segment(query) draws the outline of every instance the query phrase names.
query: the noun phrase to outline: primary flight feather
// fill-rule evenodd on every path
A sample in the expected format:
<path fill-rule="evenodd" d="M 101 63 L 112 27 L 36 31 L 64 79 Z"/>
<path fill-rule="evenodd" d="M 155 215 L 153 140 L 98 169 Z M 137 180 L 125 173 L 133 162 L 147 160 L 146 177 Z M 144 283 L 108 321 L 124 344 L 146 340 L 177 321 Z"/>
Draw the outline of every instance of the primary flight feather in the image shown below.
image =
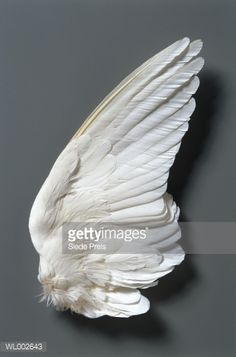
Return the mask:
<path fill-rule="evenodd" d="M 172 198 L 166 191 L 169 172 L 180 146 L 181 140 L 188 128 L 188 122 L 195 108 L 195 102 L 192 97 L 199 85 L 198 73 L 205 62 L 198 55 L 202 47 L 202 40 L 191 41 L 185 37 L 151 58 L 132 73 L 115 88 L 94 111 L 83 124 L 57 159 L 35 200 L 30 214 L 29 225 L 32 241 L 40 257 L 38 278 L 43 288 L 43 298 L 60 309 L 70 309 L 75 312 L 93 318 L 105 315 L 120 317 L 125 317 L 145 313 L 149 308 L 149 301 L 141 294 L 140 290 L 155 285 L 158 279 L 172 271 L 175 265 L 180 264 L 184 257 L 183 249 L 176 243 L 181 235 L 178 224 L 179 210 Z M 136 252 L 132 241 L 128 251 L 122 252 L 122 244 L 114 245 L 113 251 L 106 254 L 65 254 L 62 250 L 62 240 L 63 226 L 69 222 L 92 222 L 96 223 L 109 222 L 116 225 L 150 228 L 148 239 L 143 241 Z"/>

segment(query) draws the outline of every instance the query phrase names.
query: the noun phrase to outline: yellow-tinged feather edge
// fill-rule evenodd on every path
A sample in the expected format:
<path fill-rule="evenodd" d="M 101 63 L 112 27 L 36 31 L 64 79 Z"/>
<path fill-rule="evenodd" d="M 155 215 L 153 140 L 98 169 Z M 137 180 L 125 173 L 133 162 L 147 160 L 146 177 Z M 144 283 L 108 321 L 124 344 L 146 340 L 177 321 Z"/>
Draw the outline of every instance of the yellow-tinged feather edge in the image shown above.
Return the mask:
<path fill-rule="evenodd" d="M 85 131 L 93 122 L 101 112 L 112 100 L 114 98 L 135 78 L 138 76 L 143 69 L 140 71 L 135 75 L 127 81 L 121 86 L 115 90 L 102 101 L 98 106 L 89 116 L 84 122 L 77 132 L 75 133 L 74 138 L 77 138 L 82 135 Z"/>

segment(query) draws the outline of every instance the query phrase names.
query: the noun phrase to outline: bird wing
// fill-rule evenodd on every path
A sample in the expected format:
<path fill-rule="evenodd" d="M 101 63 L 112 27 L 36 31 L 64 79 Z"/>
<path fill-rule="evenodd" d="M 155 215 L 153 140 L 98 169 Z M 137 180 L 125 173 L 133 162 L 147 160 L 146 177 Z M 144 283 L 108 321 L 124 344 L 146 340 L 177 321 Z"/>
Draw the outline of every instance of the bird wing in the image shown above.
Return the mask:
<path fill-rule="evenodd" d="M 106 258 L 106 265 L 101 265 L 102 276 L 107 268 L 113 275 L 108 278 L 116 288 L 121 286 L 125 289 L 150 286 L 154 280 L 172 270 L 174 265 L 179 263 L 183 258 L 183 253 L 175 242 L 181 236 L 177 223 L 179 211 L 172 199 L 166 192 L 169 170 L 179 149 L 182 138 L 188 128 L 188 122 L 195 108 L 195 102 L 192 97 L 199 85 L 198 73 L 205 62 L 198 55 L 202 46 L 201 40 L 190 42 L 188 37 L 176 42 L 150 59 L 132 73 L 113 90 L 86 120 L 58 158 L 36 199 L 31 212 L 30 221 L 30 230 L 35 247 L 40 252 L 46 240 L 45 234 L 61 227 L 65 222 L 88 221 L 101 221 L 117 223 L 151 226 L 151 244 L 156 244 L 157 250 L 162 252 L 162 260 L 157 264 L 158 257 L 150 257 L 150 265 L 143 262 L 140 257 L 133 260 L 133 271 L 130 271 L 130 255 L 114 254 Z M 123 314 L 132 314 L 133 309 L 138 311 L 147 309 L 147 301 L 137 293 L 135 302 L 130 303 L 128 309 L 124 301 L 128 296 L 124 290 L 124 299 L 114 293 L 111 301 L 115 300 L 119 307 L 127 308 Z M 92 260 L 89 256 L 87 270 L 92 272 L 90 279 L 98 274 L 99 258 L 95 259 L 95 269 L 91 269 Z M 107 297 L 103 288 L 99 296 Z M 169 252 L 173 252 L 172 257 L 164 255 Z M 123 302 L 117 303 L 120 298 Z"/>

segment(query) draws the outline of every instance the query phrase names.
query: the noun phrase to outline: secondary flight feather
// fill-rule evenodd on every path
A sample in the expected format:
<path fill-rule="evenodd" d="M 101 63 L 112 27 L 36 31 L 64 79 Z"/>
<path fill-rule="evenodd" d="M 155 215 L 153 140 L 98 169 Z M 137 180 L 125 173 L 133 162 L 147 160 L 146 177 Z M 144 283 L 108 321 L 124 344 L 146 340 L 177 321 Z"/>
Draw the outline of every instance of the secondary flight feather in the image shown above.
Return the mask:
<path fill-rule="evenodd" d="M 178 224 L 179 210 L 172 198 L 166 191 L 169 172 L 188 126 L 188 122 L 195 108 L 195 101 L 192 97 L 199 85 L 198 73 L 205 62 L 198 55 L 202 47 L 202 40 L 191 41 L 187 37 L 176 42 L 148 60 L 125 79 L 110 93 L 86 120 L 59 156 L 38 194 L 31 210 L 29 225 L 32 241 L 40 257 L 38 278 L 43 287 L 43 298 L 60 309 L 68 309 L 92 318 L 104 315 L 124 317 L 145 313 L 149 308 L 149 301 L 141 294 L 140 290 L 155 285 L 159 278 L 172 271 L 175 265 L 180 264 L 184 257 L 184 252 L 177 242 L 181 235 Z M 132 241 L 129 250 L 124 252 L 122 243 L 114 244 L 113 251 L 102 254 L 66 254 L 62 250 L 62 240 L 63 226 L 70 222 L 110 223 L 124 227 L 149 227 L 149 237 L 136 246 Z"/>

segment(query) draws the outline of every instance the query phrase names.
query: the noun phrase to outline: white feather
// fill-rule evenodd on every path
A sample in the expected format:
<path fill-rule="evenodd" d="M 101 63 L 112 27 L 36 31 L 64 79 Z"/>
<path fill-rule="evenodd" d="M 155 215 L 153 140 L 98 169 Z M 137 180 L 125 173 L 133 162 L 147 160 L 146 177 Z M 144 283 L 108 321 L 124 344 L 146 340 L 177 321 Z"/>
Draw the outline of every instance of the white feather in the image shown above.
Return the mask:
<path fill-rule="evenodd" d="M 202 47 L 202 42 L 198 40 L 190 43 L 189 39 L 184 38 L 153 57 L 132 73 L 116 87 L 92 113 L 59 156 L 36 198 L 30 214 L 29 227 L 33 243 L 40 256 L 39 279 L 43 286 L 44 297 L 58 308 L 71 310 L 92 318 L 104 315 L 123 317 L 144 313 L 149 309 L 149 301 L 141 295 L 140 290 L 155 285 L 158 279 L 173 270 L 184 258 L 184 252 L 176 242 L 181 236 L 178 224 L 179 210 L 172 198 L 166 191 L 169 170 L 172 165 L 184 134 L 188 128 L 188 122 L 195 107 L 195 101 L 191 98 L 199 86 L 198 73 L 203 65 L 203 58 L 196 58 Z M 112 254 L 62 254 L 62 227 L 65 222 L 104 222 L 141 227 L 149 227 L 149 237 L 147 241 L 132 242 L 132 252 L 124 252 L 124 244 L 114 245 Z"/>

